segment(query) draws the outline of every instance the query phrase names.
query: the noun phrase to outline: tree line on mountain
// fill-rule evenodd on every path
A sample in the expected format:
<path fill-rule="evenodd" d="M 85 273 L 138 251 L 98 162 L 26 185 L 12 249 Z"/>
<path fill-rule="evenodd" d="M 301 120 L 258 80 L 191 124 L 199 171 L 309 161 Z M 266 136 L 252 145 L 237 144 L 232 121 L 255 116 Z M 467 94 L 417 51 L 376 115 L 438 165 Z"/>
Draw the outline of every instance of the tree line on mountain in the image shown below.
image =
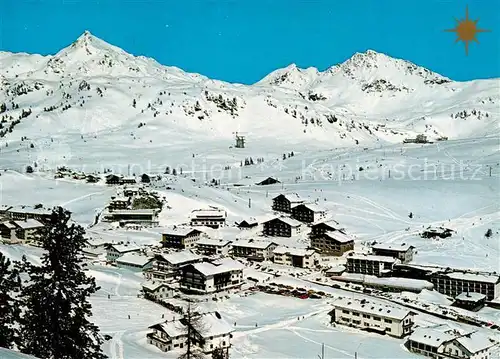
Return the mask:
<path fill-rule="evenodd" d="M 95 279 L 85 274 L 82 251 L 86 242 L 84 238 L 84 228 L 71 222 L 71 213 L 60 207 L 55 207 L 44 229 L 37 239 L 44 252 L 41 258 L 41 264 L 32 264 L 24 255 L 21 261 L 11 261 L 0 252 L 0 347 L 19 350 L 20 352 L 42 358 L 73 359 L 102 359 L 107 358 L 103 353 L 101 347 L 104 340 L 100 334 L 96 325 L 89 321 L 91 314 L 91 306 L 87 298 L 98 290 Z"/>

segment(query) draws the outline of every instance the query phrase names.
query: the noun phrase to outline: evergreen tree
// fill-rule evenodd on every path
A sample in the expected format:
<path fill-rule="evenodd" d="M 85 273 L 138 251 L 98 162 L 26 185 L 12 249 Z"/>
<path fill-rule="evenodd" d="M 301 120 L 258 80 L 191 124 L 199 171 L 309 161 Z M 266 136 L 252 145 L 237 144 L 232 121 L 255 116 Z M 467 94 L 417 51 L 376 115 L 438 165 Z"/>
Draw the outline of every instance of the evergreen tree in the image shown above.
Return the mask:
<path fill-rule="evenodd" d="M 18 334 L 15 325 L 19 319 L 20 311 L 17 301 L 14 297 L 16 293 L 20 291 L 21 284 L 18 270 L 12 266 L 10 260 L 7 258 L 0 252 L 0 347 L 8 348 L 12 348 Z"/>
<path fill-rule="evenodd" d="M 185 325 L 187 332 L 186 348 L 184 353 L 177 358 L 180 359 L 203 359 L 204 357 L 202 351 L 195 346 L 196 340 L 196 333 L 201 334 L 205 331 L 203 323 L 202 318 L 198 312 L 197 314 L 196 308 L 189 302 L 186 314 L 185 314 L 181 321 Z"/>
<path fill-rule="evenodd" d="M 20 321 L 20 351 L 42 358 L 67 359 L 103 359 L 107 357 L 101 351 L 102 338 L 98 332 L 98 328 L 88 320 L 92 313 L 88 297 L 98 290 L 94 278 L 87 277 L 83 269 L 83 261 L 82 250 L 85 244 L 83 227 L 70 222 L 70 212 L 60 207 L 56 207 L 53 211 L 49 221 L 40 236 L 40 243 L 45 252 L 40 266 L 32 264 L 23 257 L 23 268 L 29 277 L 21 293 L 21 298 L 25 311 Z"/>
<path fill-rule="evenodd" d="M 212 353 L 212 359 L 228 359 L 229 356 L 228 356 L 226 351 L 223 349 L 219 347 L 217 349 L 216 347 Z"/>

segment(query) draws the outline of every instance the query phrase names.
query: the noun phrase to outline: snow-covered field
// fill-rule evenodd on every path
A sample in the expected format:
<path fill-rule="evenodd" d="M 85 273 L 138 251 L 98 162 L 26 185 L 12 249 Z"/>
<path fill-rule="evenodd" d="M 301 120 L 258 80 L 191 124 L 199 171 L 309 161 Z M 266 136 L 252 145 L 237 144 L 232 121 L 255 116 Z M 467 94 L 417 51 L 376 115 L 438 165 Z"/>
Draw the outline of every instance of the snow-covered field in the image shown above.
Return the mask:
<path fill-rule="evenodd" d="M 200 181 L 192 182 L 190 172 L 176 177 L 166 176 L 150 185 L 166 196 L 168 208 L 160 214 L 162 225 L 186 222 L 191 210 L 211 203 L 227 208 L 229 224 L 246 216 L 270 214 L 271 197 L 284 191 L 293 191 L 324 205 L 347 231 L 356 237 L 356 247 L 365 242 L 410 243 L 416 246 L 415 262 L 419 263 L 499 271 L 499 164 L 498 139 L 482 138 L 425 145 L 391 146 L 360 151 L 319 150 L 302 151 L 282 162 L 282 167 L 260 168 L 256 166 L 243 167 L 241 176 L 256 177 L 266 175 L 275 175 L 285 183 L 268 186 L 232 187 L 223 176 L 220 188 L 206 186 Z M 328 325 L 327 313 L 331 306 L 324 300 L 304 300 L 258 294 L 245 297 L 235 296 L 226 301 L 202 303 L 208 309 L 217 309 L 231 323 L 236 323 L 232 354 L 236 358 L 315 358 L 321 352 L 321 343 L 325 344 L 325 355 L 329 358 L 350 358 L 357 351 L 359 358 L 410 358 L 417 357 L 407 351 L 399 340 Z M 105 351 L 113 358 L 133 359 L 175 357 L 175 353 L 165 354 L 148 345 L 145 338 L 148 326 L 160 321 L 166 309 L 137 297 L 142 279 L 139 274 L 109 267 L 92 266 L 89 273 L 95 277 L 102 289 L 91 299 L 94 309 L 94 319 L 104 333 L 110 334 L 114 338 L 105 344 Z M 19 174 L 7 171 L 0 177 L 3 203 L 64 205 L 73 211 L 75 219 L 85 225 L 92 223 L 96 211 L 103 208 L 114 190 L 107 186 L 86 184 L 75 180 L 53 180 L 49 173 Z M 108 230 L 100 224 L 89 229 L 89 233 L 107 239 L 125 239 L 143 244 L 159 242 L 161 229 L 123 230 Z M 430 225 L 449 227 L 457 232 L 451 237 L 440 241 L 420 238 L 418 232 Z M 35 260 L 40 253 L 39 249 L 19 246 L 2 246 L 1 250 L 14 260 L 25 254 Z M 326 166 L 346 172 L 351 167 L 354 178 L 333 172 L 331 180 L 325 172 Z M 212 233 L 222 237 L 235 237 L 239 232 L 232 227 Z M 481 314 L 495 322 L 499 320 L 498 310 L 485 308 Z M 284 239 L 294 245 L 305 246 L 305 238 Z M 442 322 L 424 314 L 421 325 Z M 440 165 L 436 171 L 424 167 L 426 162 Z M 349 292 L 331 289 L 333 295 L 345 295 Z M 491 227 L 494 235 L 488 239 L 483 234 Z M 422 299 L 438 303 L 442 298 L 430 297 Z M 297 279 L 283 277 L 284 283 L 289 284 Z M 316 162 L 314 169 L 302 166 Z M 396 169 L 405 175 L 398 179 Z M 367 169 L 359 173 L 359 165 Z M 212 162 L 220 159 L 213 155 Z"/>

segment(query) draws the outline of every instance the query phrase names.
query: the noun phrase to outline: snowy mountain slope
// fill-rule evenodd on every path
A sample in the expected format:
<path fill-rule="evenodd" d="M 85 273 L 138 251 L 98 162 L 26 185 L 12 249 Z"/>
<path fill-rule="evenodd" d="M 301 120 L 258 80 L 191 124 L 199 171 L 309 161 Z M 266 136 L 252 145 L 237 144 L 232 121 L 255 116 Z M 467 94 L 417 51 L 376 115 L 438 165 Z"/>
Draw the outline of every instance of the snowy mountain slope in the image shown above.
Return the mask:
<path fill-rule="evenodd" d="M 0 53 L 0 149 L 7 154 L 33 146 L 42 145 L 44 151 L 58 152 L 57 146 L 68 146 L 82 154 L 94 151 L 96 147 L 162 148 L 167 140 L 188 143 L 220 139 L 229 147 L 235 132 L 245 133 L 250 142 L 265 139 L 278 143 L 302 142 L 321 147 L 373 146 L 378 143 L 399 143 L 405 138 L 424 133 L 431 137 L 464 138 L 498 134 L 500 87 L 498 79 L 466 82 L 455 82 L 409 62 L 371 51 L 356 54 L 351 58 L 322 72 L 314 68 L 300 69 L 294 65 L 273 72 L 254 85 L 231 84 L 188 73 L 174 67 L 162 66 L 150 58 L 136 57 L 85 32 L 72 44 L 52 56 Z"/>
<path fill-rule="evenodd" d="M 5 359 L 36 359 L 35 357 L 28 355 L 22 354 L 18 352 L 11 350 L 6 349 L 4 348 L 0 348 L 0 358 Z"/>

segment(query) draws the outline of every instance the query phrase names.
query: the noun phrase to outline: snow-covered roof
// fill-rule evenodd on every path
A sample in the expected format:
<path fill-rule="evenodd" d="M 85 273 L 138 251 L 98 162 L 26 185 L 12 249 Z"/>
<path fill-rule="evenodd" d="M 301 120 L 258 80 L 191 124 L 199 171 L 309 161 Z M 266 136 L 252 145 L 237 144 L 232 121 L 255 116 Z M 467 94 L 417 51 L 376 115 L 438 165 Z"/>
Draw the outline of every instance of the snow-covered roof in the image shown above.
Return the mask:
<path fill-rule="evenodd" d="M 254 248 L 257 249 L 266 249 L 273 244 L 276 245 L 274 242 L 265 240 L 243 239 L 238 239 L 234 241 L 230 244 L 234 247 Z"/>
<path fill-rule="evenodd" d="M 485 349 L 492 347 L 495 343 L 490 340 L 485 336 L 477 332 L 474 332 L 457 338 L 456 341 L 466 348 L 470 353 L 474 354 Z"/>
<path fill-rule="evenodd" d="M 490 274 L 485 274 L 468 272 L 464 272 L 454 271 L 455 272 L 445 273 L 440 273 L 450 278 L 468 281 L 475 281 L 479 282 L 492 283 L 496 284 L 500 281 L 500 277 L 498 275 Z"/>
<path fill-rule="evenodd" d="M 189 250 L 184 250 L 182 251 L 169 253 L 167 254 L 163 254 L 163 253 L 158 256 L 160 256 L 166 261 L 172 265 L 177 265 L 190 262 L 201 260 L 202 257 L 194 253 Z"/>
<path fill-rule="evenodd" d="M 167 321 L 163 323 L 153 326 L 153 328 L 157 328 L 158 327 L 170 337 L 173 338 L 187 335 L 187 327 L 183 325 L 180 321 L 176 320 L 170 320 L 172 321 Z"/>
<path fill-rule="evenodd" d="M 226 272 L 242 270 L 245 266 L 243 264 L 235 260 L 228 258 L 224 258 L 217 261 L 197 263 L 193 264 L 194 268 L 201 273 L 206 276 L 210 276 Z"/>
<path fill-rule="evenodd" d="M 355 259 L 373 261 L 388 263 L 394 263 L 399 262 L 398 260 L 392 257 L 386 256 L 369 255 L 365 254 L 358 253 L 354 253 L 354 254 L 347 256 L 347 259 Z"/>
<path fill-rule="evenodd" d="M 445 325 L 441 325 L 434 327 L 421 327 L 414 329 L 414 332 L 410 335 L 409 340 L 427 345 L 436 348 L 440 347 L 442 344 L 453 340 L 456 336 L 447 332 L 452 329 Z"/>
<path fill-rule="evenodd" d="M 164 282 L 154 281 L 148 281 L 143 283 L 142 284 L 142 288 L 153 292 L 162 287 L 166 287 L 170 288 L 171 286 L 168 284 Z"/>
<path fill-rule="evenodd" d="M 458 343 L 465 348 L 472 354 L 474 354 L 478 352 L 489 348 L 495 345 L 490 339 L 477 331 L 471 332 L 465 332 L 456 330 L 446 324 L 443 324 L 430 327 L 422 327 L 416 328 L 409 338 L 410 340 L 434 347 L 436 348 L 445 343 L 453 341 Z"/>
<path fill-rule="evenodd" d="M 326 273 L 337 273 L 344 272 L 346 269 L 344 265 L 334 265 L 336 266 L 332 266 L 326 270 Z"/>
<path fill-rule="evenodd" d="M 426 289 L 433 290 L 433 284 L 427 281 L 415 279 L 396 277 L 378 277 L 370 275 L 366 275 L 358 273 L 343 273 L 342 278 L 358 281 L 362 282 L 368 285 L 372 285 L 381 286 L 388 285 L 392 287 L 403 289 L 414 289 L 421 290 Z"/>
<path fill-rule="evenodd" d="M 125 186 L 124 191 L 133 191 L 137 192 L 143 188 L 139 186 Z"/>
<path fill-rule="evenodd" d="M 232 333 L 234 330 L 221 316 L 218 312 L 202 313 L 198 318 L 200 319 L 200 325 L 199 334 L 204 338 Z M 149 328 L 161 330 L 166 333 L 171 338 L 183 336 L 187 336 L 187 327 L 179 320 L 170 320 L 152 326 Z M 194 330 L 198 330 L 195 327 Z"/>
<path fill-rule="evenodd" d="M 212 336 L 219 336 L 224 334 L 228 334 L 234 331 L 233 327 L 222 318 L 218 312 L 209 312 L 211 313 L 206 313 L 202 315 L 202 325 L 203 329 L 200 333 L 202 337 L 206 338 Z"/>
<path fill-rule="evenodd" d="M 128 202 L 130 201 L 130 197 L 118 196 L 120 197 L 115 197 L 111 199 L 111 202 Z"/>
<path fill-rule="evenodd" d="M 329 226 L 333 228 L 339 228 L 337 227 L 341 224 L 339 222 L 334 219 L 333 219 L 331 214 L 327 213 L 324 217 L 321 217 L 310 224 L 312 225 L 310 226 L 314 226 L 323 224 Z"/>
<path fill-rule="evenodd" d="M 117 263 L 128 264 L 138 265 L 142 267 L 152 260 L 152 257 L 149 257 L 139 253 L 134 252 L 130 252 L 125 254 L 117 259 L 116 260 Z"/>
<path fill-rule="evenodd" d="M 111 213 L 114 215 L 155 215 L 156 211 L 155 209 L 128 209 L 126 210 L 116 210 Z"/>
<path fill-rule="evenodd" d="M 113 244 L 109 246 L 114 249 L 118 252 L 120 253 L 124 253 L 141 250 L 141 247 L 135 245 L 117 244 Z"/>
<path fill-rule="evenodd" d="M 316 251 L 313 249 L 298 248 L 282 246 L 279 246 L 274 249 L 273 253 L 283 255 L 281 254 L 286 254 L 294 256 L 301 256 L 301 257 L 305 256 L 309 256 L 313 255 Z"/>
<path fill-rule="evenodd" d="M 203 209 L 193 210 L 192 213 L 192 218 L 209 217 L 227 218 L 226 217 L 226 212 L 221 209 L 217 209 L 213 208 L 215 209 Z"/>
<path fill-rule="evenodd" d="M 341 243 L 348 243 L 354 241 L 354 239 L 348 235 L 343 233 L 339 231 L 327 231 L 326 233 L 325 231 L 325 236 L 333 240 L 337 241 Z"/>
<path fill-rule="evenodd" d="M 309 209 L 314 212 L 327 212 L 327 210 L 323 207 L 317 204 L 313 203 L 298 203 L 291 207 L 295 208 L 301 206 L 303 206 Z"/>
<path fill-rule="evenodd" d="M 0 224 L 4 226 L 9 229 L 14 229 L 16 228 L 14 224 L 9 221 L 3 221 L 5 222 L 0 222 Z"/>
<path fill-rule="evenodd" d="M 38 221 L 34 219 L 28 219 L 24 221 L 14 221 L 14 224 L 18 227 L 22 229 L 33 229 L 40 228 L 44 227 L 44 225 Z"/>
<path fill-rule="evenodd" d="M 405 252 L 415 247 L 411 245 L 404 243 L 400 245 L 392 244 L 379 243 L 372 246 L 372 249 L 389 251 L 400 252 Z"/>
<path fill-rule="evenodd" d="M 332 303 L 336 309 L 337 308 L 345 309 L 368 314 L 374 315 L 386 318 L 401 320 L 413 312 L 407 309 L 399 308 L 366 301 L 361 301 L 349 298 L 338 298 Z"/>
<path fill-rule="evenodd" d="M 281 194 L 273 198 L 273 200 L 277 199 L 278 197 L 282 196 L 286 199 L 291 203 L 300 203 L 304 201 L 297 193 L 290 193 L 286 194 Z"/>
<path fill-rule="evenodd" d="M 254 217 L 251 217 L 243 219 L 238 223 L 241 224 L 243 222 L 245 222 L 249 224 L 258 224 L 258 220 Z"/>
<path fill-rule="evenodd" d="M 206 238 L 202 238 L 195 243 L 197 245 L 202 245 L 220 247 L 224 247 L 228 245 L 233 242 L 228 240 L 218 239 Z"/>
<path fill-rule="evenodd" d="M 166 235 L 179 236 L 185 236 L 189 234 L 194 231 L 202 232 L 198 229 L 197 229 L 190 227 L 183 227 L 175 226 L 173 227 L 168 227 L 163 230 L 162 233 Z"/>
<path fill-rule="evenodd" d="M 35 208 L 31 206 L 16 205 L 16 206 L 9 207 L 6 212 L 25 213 L 37 214 L 44 215 L 51 215 L 52 211 L 48 209 L 42 208 Z"/>
<path fill-rule="evenodd" d="M 463 292 L 454 298 L 457 300 L 466 301 L 470 301 L 474 302 L 482 300 L 486 298 L 486 295 L 480 293 L 474 292 Z"/>
<path fill-rule="evenodd" d="M 277 220 L 281 221 L 291 226 L 292 227 L 299 227 L 302 223 L 299 221 L 289 217 L 279 216 L 281 217 L 275 217 L 270 219 L 265 222 L 264 223 L 272 221 Z"/>

